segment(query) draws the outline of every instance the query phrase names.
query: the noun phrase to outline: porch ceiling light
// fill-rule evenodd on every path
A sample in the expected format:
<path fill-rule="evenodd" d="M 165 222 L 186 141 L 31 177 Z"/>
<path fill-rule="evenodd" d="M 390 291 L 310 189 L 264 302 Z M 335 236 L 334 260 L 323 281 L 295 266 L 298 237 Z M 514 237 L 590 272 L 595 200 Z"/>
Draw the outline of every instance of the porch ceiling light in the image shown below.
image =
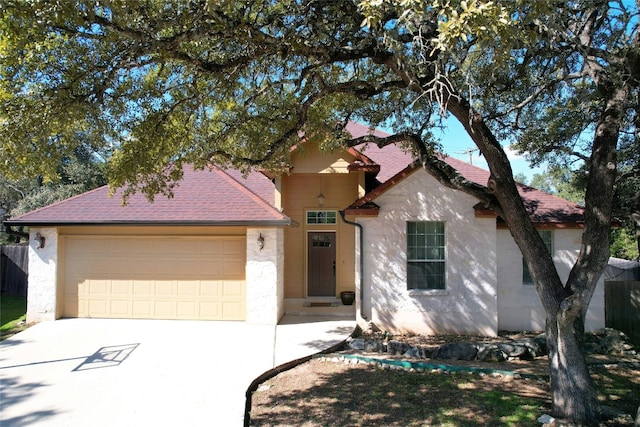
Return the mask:
<path fill-rule="evenodd" d="M 261 233 L 260 234 L 257 240 L 258 246 L 260 251 L 262 251 L 264 247 L 264 244 L 265 240 Z"/>
<path fill-rule="evenodd" d="M 321 192 L 317 197 L 318 201 L 318 205 L 319 207 L 323 207 L 325 199 L 325 197 Z"/>
<path fill-rule="evenodd" d="M 34 240 L 36 243 L 36 249 L 41 249 L 45 247 L 46 238 L 43 236 L 38 232 L 35 237 Z"/>

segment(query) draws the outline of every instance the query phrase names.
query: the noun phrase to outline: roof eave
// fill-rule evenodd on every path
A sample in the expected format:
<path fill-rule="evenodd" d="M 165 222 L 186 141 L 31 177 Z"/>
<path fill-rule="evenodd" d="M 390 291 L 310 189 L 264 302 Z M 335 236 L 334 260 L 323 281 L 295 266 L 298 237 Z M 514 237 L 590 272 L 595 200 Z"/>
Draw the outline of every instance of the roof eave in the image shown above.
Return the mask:
<path fill-rule="evenodd" d="M 355 201 L 349 208 L 355 208 L 363 206 L 373 201 L 379 196 L 403 180 L 417 170 L 418 170 L 419 164 L 418 162 L 412 162 L 411 164 L 391 178 L 365 195 L 361 198 Z"/>
<path fill-rule="evenodd" d="M 580 229 L 584 228 L 584 223 L 576 221 L 572 222 L 571 221 L 563 222 L 541 222 L 531 221 L 537 229 L 547 230 L 552 229 Z M 496 226 L 499 229 L 508 229 L 507 224 L 498 217 L 498 220 Z"/>
<path fill-rule="evenodd" d="M 372 173 L 377 175 L 380 171 L 380 165 L 375 165 L 365 164 L 355 163 L 355 162 L 350 164 L 347 168 L 348 172 L 364 171 L 362 172 Z"/>
<path fill-rule="evenodd" d="M 354 208 L 350 207 L 344 210 L 345 215 L 350 216 L 364 217 L 362 216 L 370 217 L 377 217 L 379 214 L 379 207 L 358 208 Z"/>
<path fill-rule="evenodd" d="M 236 220 L 214 221 L 123 221 L 119 220 L 107 221 L 40 221 L 36 220 L 32 221 L 14 221 L 8 220 L 3 223 L 9 226 L 53 227 L 62 226 L 271 226 L 280 227 L 291 226 L 295 227 L 298 223 L 288 218 L 281 220 L 268 220 L 256 221 Z"/>

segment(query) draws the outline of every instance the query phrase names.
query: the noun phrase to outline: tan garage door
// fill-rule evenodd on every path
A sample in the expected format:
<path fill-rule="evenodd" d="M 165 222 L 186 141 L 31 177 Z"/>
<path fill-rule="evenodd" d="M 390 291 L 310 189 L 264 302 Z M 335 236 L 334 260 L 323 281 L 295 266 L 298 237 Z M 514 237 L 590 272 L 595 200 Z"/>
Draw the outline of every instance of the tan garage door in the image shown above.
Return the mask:
<path fill-rule="evenodd" d="M 184 238 L 172 237 L 144 237 L 128 238 L 67 236 L 64 243 L 64 317 L 71 317 L 234 320 L 245 320 L 245 236 Z"/>

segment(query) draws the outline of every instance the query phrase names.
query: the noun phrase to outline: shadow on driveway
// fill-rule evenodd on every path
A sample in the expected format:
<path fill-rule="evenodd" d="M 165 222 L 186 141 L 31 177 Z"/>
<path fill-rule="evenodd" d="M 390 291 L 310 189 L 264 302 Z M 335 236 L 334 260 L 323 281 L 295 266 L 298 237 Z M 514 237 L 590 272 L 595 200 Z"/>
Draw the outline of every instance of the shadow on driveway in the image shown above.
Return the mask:
<path fill-rule="evenodd" d="M 0 366 L 0 370 L 5 369 L 18 368 L 46 364 L 64 362 L 75 360 L 83 360 L 83 362 L 73 369 L 72 372 L 79 371 L 117 366 L 126 360 L 129 356 L 139 345 L 139 343 L 131 344 L 103 347 L 99 349 L 93 354 L 89 356 L 85 356 L 52 360 L 33 362 L 23 364 L 6 366 Z"/>
<path fill-rule="evenodd" d="M 25 383 L 21 382 L 19 377 L 11 377 L 2 377 L 2 386 L 0 389 L 0 399 L 2 411 L 6 411 L 9 407 L 14 406 L 27 401 L 42 388 L 50 386 L 50 384 L 39 382 L 31 382 Z M 40 410 L 9 418 L 3 419 L 1 424 L 11 426 L 25 426 L 33 424 L 37 422 L 42 422 L 47 419 L 60 413 L 60 411 L 51 409 L 49 410 Z"/>

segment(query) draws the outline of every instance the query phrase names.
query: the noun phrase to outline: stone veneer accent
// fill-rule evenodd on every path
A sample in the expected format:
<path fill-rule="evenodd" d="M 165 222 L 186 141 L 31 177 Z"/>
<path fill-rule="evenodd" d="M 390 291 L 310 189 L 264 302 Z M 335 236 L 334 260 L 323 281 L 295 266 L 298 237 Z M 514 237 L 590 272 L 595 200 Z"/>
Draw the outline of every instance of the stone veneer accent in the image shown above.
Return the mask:
<path fill-rule="evenodd" d="M 246 294 L 246 321 L 252 323 L 276 325 L 283 315 L 284 307 L 284 232 L 282 228 L 247 228 Z M 257 243 L 260 233 L 264 239 L 264 248 L 260 250 Z"/>
<path fill-rule="evenodd" d="M 56 228 L 32 228 L 30 230 L 28 259 L 29 259 L 28 293 L 27 314 L 27 323 L 38 322 L 48 320 L 54 320 L 58 317 L 57 312 L 57 286 L 58 264 L 58 233 Z M 44 248 L 36 249 L 36 244 L 35 240 L 36 233 L 40 233 L 46 239 Z"/>

